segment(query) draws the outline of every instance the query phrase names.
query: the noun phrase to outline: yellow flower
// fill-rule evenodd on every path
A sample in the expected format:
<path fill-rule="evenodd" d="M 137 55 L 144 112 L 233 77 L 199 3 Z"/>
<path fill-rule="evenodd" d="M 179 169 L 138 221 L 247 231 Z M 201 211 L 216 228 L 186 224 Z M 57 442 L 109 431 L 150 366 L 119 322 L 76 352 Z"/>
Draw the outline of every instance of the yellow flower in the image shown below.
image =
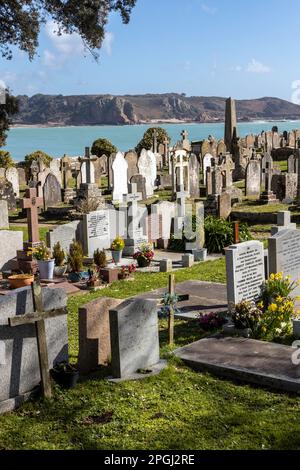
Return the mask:
<path fill-rule="evenodd" d="M 275 280 L 275 275 L 273 274 L 270 275 L 270 280 L 273 280 L 271 281 Z"/>
<path fill-rule="evenodd" d="M 258 308 L 262 309 L 264 307 L 264 303 L 262 301 L 258 303 Z"/>
<path fill-rule="evenodd" d="M 276 312 L 277 308 L 277 305 L 274 303 L 269 306 L 269 311 L 273 313 Z"/>
<path fill-rule="evenodd" d="M 278 295 L 276 299 L 276 302 L 281 303 L 283 302 L 283 297 L 279 295 Z"/>
<path fill-rule="evenodd" d="M 265 333 L 267 330 L 265 326 L 263 326 L 262 329 L 263 332 Z"/>

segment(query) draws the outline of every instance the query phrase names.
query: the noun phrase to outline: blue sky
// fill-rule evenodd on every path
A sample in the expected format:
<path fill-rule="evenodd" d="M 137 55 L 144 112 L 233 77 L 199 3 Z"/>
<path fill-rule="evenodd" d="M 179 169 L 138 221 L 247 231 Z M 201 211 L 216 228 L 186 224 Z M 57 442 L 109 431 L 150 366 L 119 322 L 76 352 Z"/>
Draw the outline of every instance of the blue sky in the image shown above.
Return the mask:
<path fill-rule="evenodd" d="M 58 38 L 53 34 L 54 26 L 50 21 L 41 32 L 38 56 L 30 63 L 26 55 L 16 50 L 12 62 L 0 58 L 0 77 L 15 93 L 32 95 L 36 93 L 61 94 L 133 94 L 175 92 L 203 96 L 233 96 L 238 99 L 272 96 L 292 100 L 292 83 L 295 89 L 294 100 L 300 87 L 300 64 L 297 51 L 300 11 L 300 0 L 249 0 L 138 0 L 129 25 L 123 25 L 119 16 L 115 14 L 111 15 L 99 63 L 95 62 L 88 53 L 84 53 L 80 38 L 75 35 Z"/>

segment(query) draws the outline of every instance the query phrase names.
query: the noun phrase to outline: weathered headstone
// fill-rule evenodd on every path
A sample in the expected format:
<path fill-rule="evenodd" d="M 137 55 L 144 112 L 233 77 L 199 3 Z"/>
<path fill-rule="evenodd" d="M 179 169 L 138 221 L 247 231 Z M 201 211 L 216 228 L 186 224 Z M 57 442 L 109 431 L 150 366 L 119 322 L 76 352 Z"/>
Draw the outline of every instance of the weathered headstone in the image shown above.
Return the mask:
<path fill-rule="evenodd" d="M 231 312 L 234 308 L 234 306 L 242 301 L 250 301 L 257 300 L 261 293 L 261 289 L 265 279 L 264 252 L 264 248 L 262 243 L 258 241 L 248 241 L 237 245 L 233 245 L 226 249 L 226 261 L 227 283 L 227 291 L 228 305 Z"/>
<path fill-rule="evenodd" d="M 260 162 L 257 160 L 250 160 L 250 161 L 247 166 L 246 171 L 246 196 L 249 197 L 259 197 L 260 193 L 261 185 L 261 169 Z"/>
<path fill-rule="evenodd" d="M 200 191 L 199 176 L 200 168 L 198 160 L 195 154 L 192 153 L 189 158 L 189 166 L 190 188 L 190 197 L 193 198 L 199 198 L 200 196 Z"/>
<path fill-rule="evenodd" d="M 0 250 L 0 271 L 7 271 L 18 268 L 17 264 L 15 260 L 18 250 L 22 250 L 23 246 L 23 231 L 16 231 L 0 230 L 0 247 L 4 248 Z"/>
<path fill-rule="evenodd" d="M 9 211 L 12 211 L 16 209 L 16 197 L 11 182 L 9 182 L 4 178 L 0 178 L 0 200 L 4 200 L 7 201 Z"/>
<path fill-rule="evenodd" d="M 125 159 L 128 165 L 128 172 L 127 174 L 128 178 L 128 182 L 130 182 L 131 178 L 139 172 L 138 169 L 138 157 L 135 151 L 130 151 L 125 154 Z"/>
<path fill-rule="evenodd" d="M 155 155 L 150 151 L 143 149 L 139 158 L 138 162 L 139 174 L 145 178 L 146 182 L 146 196 L 147 198 L 152 196 L 154 192 L 155 183 L 157 175 L 156 162 Z"/>
<path fill-rule="evenodd" d="M 130 180 L 131 185 L 132 184 L 136 184 L 137 188 L 137 192 L 142 194 L 142 200 L 144 200 L 147 198 L 146 191 L 146 180 L 144 176 L 140 175 L 133 175 Z"/>
<path fill-rule="evenodd" d="M 62 199 L 61 186 L 54 174 L 50 173 L 49 173 L 45 181 L 43 188 L 44 206 L 44 210 L 47 210 L 48 207 L 60 205 L 62 203 Z"/>
<path fill-rule="evenodd" d="M 13 167 L 6 169 L 5 175 L 6 179 L 12 184 L 13 190 L 16 198 L 19 198 L 20 195 L 19 190 L 19 174 L 17 168 Z"/>
<path fill-rule="evenodd" d="M 38 350 L 37 345 L 36 330 L 34 324 L 28 324 L 15 327 L 9 327 L 8 319 L 33 313 L 34 309 L 31 288 L 22 288 L 14 291 L 7 295 L 0 297 L 0 343 L 4 343 L 5 353 L 5 361 L 0 366 L 0 412 L 7 412 L 12 410 L 29 397 L 34 388 L 38 386 L 41 380 Z M 68 349 L 67 314 L 45 320 L 46 328 L 46 336 L 49 364 L 51 369 L 56 363 L 68 360 Z M 66 306 L 66 294 L 63 289 L 42 289 L 43 309 L 48 310 L 63 308 Z"/>
<path fill-rule="evenodd" d="M 157 304 L 156 300 L 138 299 L 129 299 L 114 309 L 109 311 L 110 319 L 111 347 L 112 351 L 112 373 L 114 378 L 130 378 L 140 371 L 150 369 L 159 363 L 159 348 L 158 325 Z"/>
<path fill-rule="evenodd" d="M 47 245 L 49 248 L 53 249 L 54 245 L 59 242 L 63 250 L 68 253 L 70 245 L 74 240 L 78 240 L 82 238 L 80 230 L 81 228 L 81 221 L 74 221 L 69 223 L 58 226 L 54 229 L 50 230 L 46 235 Z"/>

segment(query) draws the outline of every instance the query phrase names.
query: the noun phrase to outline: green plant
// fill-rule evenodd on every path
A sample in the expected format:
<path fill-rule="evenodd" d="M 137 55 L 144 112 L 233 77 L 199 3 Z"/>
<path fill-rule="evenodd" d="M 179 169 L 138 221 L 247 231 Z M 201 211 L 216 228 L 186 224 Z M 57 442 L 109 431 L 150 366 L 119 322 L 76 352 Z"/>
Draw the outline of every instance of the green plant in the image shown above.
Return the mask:
<path fill-rule="evenodd" d="M 205 233 L 205 244 L 207 249 L 209 253 L 222 253 L 224 249 L 234 243 L 233 226 L 231 222 L 225 219 L 212 216 L 206 216 L 204 225 Z M 252 238 L 248 225 L 245 223 L 240 223 L 239 230 L 240 242 L 250 241 Z"/>
<path fill-rule="evenodd" d="M 94 253 L 93 257 L 95 265 L 99 268 L 105 268 L 107 265 L 107 261 L 106 254 L 105 250 L 101 250 L 97 249 Z"/>
<path fill-rule="evenodd" d="M 68 257 L 68 263 L 72 272 L 78 273 L 79 272 L 83 269 L 83 256 L 84 258 L 83 252 L 82 245 L 78 242 L 74 240 L 71 244 L 70 247 Z"/>
<path fill-rule="evenodd" d="M 174 314 L 178 314 L 180 313 L 180 309 L 178 309 L 177 304 L 179 300 L 179 298 L 177 294 L 173 294 L 167 293 L 163 296 L 161 303 L 161 307 L 158 313 L 159 318 L 168 318 L 170 314 L 171 309 L 172 309 Z"/>
<path fill-rule="evenodd" d="M 11 156 L 10 152 L 2 150 L 0 150 L 0 167 L 3 168 L 7 169 L 13 167 L 15 167 L 15 163 Z"/>
<path fill-rule="evenodd" d="M 55 265 L 58 266 L 63 266 L 65 259 L 65 252 L 62 248 L 59 241 L 54 245 L 53 250 L 53 256 L 55 260 Z"/>
<path fill-rule="evenodd" d="M 154 257 L 154 253 L 152 249 L 152 245 L 148 243 L 143 243 L 139 248 L 137 252 L 135 254 L 134 252 L 133 258 L 137 260 L 141 258 L 143 258 L 148 261 L 152 261 L 152 260 Z"/>
<path fill-rule="evenodd" d="M 119 236 L 115 238 L 111 245 L 111 250 L 116 251 L 122 251 L 124 249 L 125 245 L 125 243 L 123 239 Z"/>
<path fill-rule="evenodd" d="M 93 142 L 91 150 L 92 154 L 100 157 L 105 154 L 108 158 L 112 153 L 117 153 L 117 148 L 108 140 L 103 138 L 99 138 Z"/>

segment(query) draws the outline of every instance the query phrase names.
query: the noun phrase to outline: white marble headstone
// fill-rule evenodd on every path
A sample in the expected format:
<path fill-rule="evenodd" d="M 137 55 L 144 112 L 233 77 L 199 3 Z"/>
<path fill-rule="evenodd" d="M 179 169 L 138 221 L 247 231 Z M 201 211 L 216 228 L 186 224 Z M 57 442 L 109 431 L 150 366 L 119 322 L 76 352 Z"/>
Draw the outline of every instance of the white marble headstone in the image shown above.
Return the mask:
<path fill-rule="evenodd" d="M 118 152 L 114 160 L 112 165 L 113 181 L 113 202 L 122 202 L 124 195 L 128 194 L 128 179 L 127 175 L 128 169 L 128 164 L 124 157 L 124 155 L 122 152 Z"/>

